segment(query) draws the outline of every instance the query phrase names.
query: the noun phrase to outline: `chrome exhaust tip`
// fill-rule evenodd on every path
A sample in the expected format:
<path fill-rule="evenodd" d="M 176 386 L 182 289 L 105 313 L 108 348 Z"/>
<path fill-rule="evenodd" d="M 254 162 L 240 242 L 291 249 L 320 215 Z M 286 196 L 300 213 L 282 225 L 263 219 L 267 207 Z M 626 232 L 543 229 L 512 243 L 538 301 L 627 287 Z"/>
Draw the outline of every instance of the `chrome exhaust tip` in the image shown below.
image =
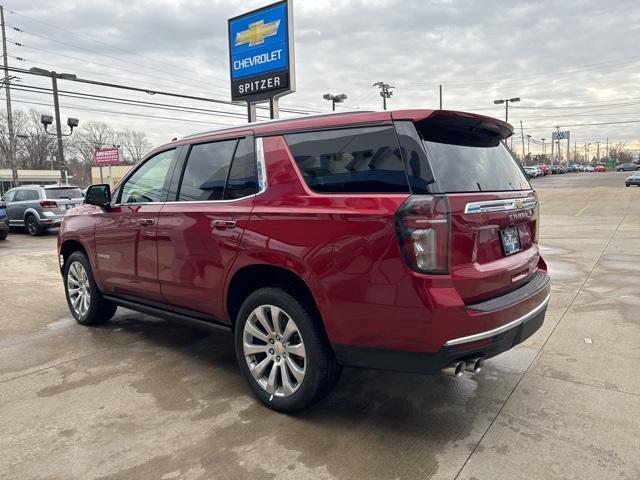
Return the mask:
<path fill-rule="evenodd" d="M 468 358 L 466 365 L 466 371 L 476 374 L 481 372 L 484 367 L 484 363 L 485 361 L 484 357 L 477 357 L 469 359 Z"/>
<path fill-rule="evenodd" d="M 460 361 L 456 361 L 451 364 L 443 369 L 442 370 L 443 373 L 454 377 L 460 377 L 463 373 L 467 367 L 467 363 L 461 360 Z"/>

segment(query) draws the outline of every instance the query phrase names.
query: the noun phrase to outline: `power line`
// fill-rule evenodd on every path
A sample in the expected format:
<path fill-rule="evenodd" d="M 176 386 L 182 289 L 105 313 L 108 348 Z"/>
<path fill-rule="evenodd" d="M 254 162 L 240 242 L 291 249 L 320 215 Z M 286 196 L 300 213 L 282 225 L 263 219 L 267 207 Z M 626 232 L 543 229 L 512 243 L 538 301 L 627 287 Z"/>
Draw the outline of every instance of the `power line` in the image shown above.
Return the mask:
<path fill-rule="evenodd" d="M 236 118 L 240 118 L 244 119 L 245 115 L 238 112 L 234 112 L 219 110 L 206 109 L 195 107 L 186 106 L 144 101 L 119 97 L 106 96 L 75 91 L 63 90 L 59 90 L 59 96 L 82 99 L 107 103 L 121 104 L 141 107 L 184 112 L 189 113 Z M 32 93 L 49 95 L 52 91 L 52 88 L 41 87 L 30 85 L 14 85 L 15 89 Z M 261 118 L 269 118 L 265 116 Z"/>
<path fill-rule="evenodd" d="M 108 110 L 83 107 L 69 104 L 65 107 L 81 111 L 87 111 L 108 114 L 106 115 L 133 117 L 140 118 L 163 120 L 168 120 L 174 122 L 178 122 L 195 123 L 207 125 L 234 126 L 235 124 L 199 120 L 195 120 L 172 117 L 158 116 L 154 115 L 138 114 L 127 112 Z M 24 99 L 15 99 L 13 97 L 11 102 L 51 107 L 51 103 L 36 102 Z M 3 101 L 5 97 L 0 97 Z"/>
<path fill-rule="evenodd" d="M 112 49 L 120 51 L 128 55 L 136 56 L 136 57 L 151 61 L 155 63 L 163 64 L 175 69 L 175 65 L 157 59 L 153 59 L 130 51 L 105 42 L 94 37 L 84 34 L 66 29 L 57 25 L 40 20 L 33 17 L 10 10 L 7 10 L 8 13 L 22 17 L 41 24 L 80 38 L 84 38 L 96 43 L 104 45 Z"/>

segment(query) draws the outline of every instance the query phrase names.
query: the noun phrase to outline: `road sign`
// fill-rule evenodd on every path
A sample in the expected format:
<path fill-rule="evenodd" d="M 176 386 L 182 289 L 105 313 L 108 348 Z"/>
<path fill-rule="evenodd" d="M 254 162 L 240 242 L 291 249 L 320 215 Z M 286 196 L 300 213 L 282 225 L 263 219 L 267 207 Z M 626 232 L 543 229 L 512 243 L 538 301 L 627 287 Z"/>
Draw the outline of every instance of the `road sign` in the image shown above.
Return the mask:
<path fill-rule="evenodd" d="M 295 91 L 292 9 L 291 0 L 285 0 L 250 12 L 228 20 L 228 34 L 232 101 L 243 100 L 254 103 L 271 99 Z"/>
<path fill-rule="evenodd" d="M 552 132 L 552 140 L 562 140 L 569 139 L 570 132 L 568 131 L 555 131 L 557 132 Z"/>
<path fill-rule="evenodd" d="M 120 160 L 119 155 L 120 153 L 118 148 L 112 147 L 106 147 L 104 148 L 100 148 L 95 150 L 94 157 L 95 164 L 98 166 L 111 165 L 117 165 Z"/>

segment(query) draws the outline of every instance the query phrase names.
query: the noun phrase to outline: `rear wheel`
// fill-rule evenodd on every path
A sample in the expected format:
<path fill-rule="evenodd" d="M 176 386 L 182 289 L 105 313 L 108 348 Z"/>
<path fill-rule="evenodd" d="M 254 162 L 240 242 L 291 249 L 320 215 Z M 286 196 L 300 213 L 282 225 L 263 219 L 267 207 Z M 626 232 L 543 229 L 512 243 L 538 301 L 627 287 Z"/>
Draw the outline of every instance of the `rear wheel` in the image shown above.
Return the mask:
<path fill-rule="evenodd" d="M 6 239 L 8 235 L 8 230 L 9 229 L 0 231 L 0 241 Z"/>
<path fill-rule="evenodd" d="M 44 230 L 42 226 L 39 223 L 35 215 L 31 214 L 26 217 L 25 222 L 25 227 L 28 234 L 32 236 L 37 236 L 42 234 Z"/>
<path fill-rule="evenodd" d="M 64 282 L 67 301 L 70 310 L 77 322 L 83 325 L 96 325 L 108 321 L 115 313 L 117 306 L 103 298 L 94 280 L 89 260 L 83 252 L 74 252 L 68 259 L 65 266 L 64 275 Z"/>
<path fill-rule="evenodd" d="M 322 331 L 314 320 L 313 312 L 286 291 L 275 288 L 262 288 L 250 294 L 240 309 L 235 327 L 235 342 L 237 359 L 242 373 L 257 397 L 270 408 L 283 412 L 294 412 L 306 408 L 320 399 L 334 387 L 339 377 L 340 368 Z"/>

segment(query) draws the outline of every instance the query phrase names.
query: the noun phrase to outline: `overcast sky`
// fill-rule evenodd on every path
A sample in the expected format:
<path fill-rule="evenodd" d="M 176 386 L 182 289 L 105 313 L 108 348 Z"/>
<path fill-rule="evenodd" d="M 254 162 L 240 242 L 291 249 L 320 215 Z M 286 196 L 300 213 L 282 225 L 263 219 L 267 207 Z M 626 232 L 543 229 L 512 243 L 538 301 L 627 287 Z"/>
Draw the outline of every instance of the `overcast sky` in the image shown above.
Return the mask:
<path fill-rule="evenodd" d="M 381 80 L 396 86 L 389 108 L 438 108 L 438 84 L 443 84 L 445 109 L 466 110 L 504 118 L 504 107 L 492 105 L 495 98 L 522 97 L 510 110 L 509 120 L 519 131 L 513 143 L 520 142 L 520 119 L 527 135 L 549 139 L 555 125 L 570 131 L 579 148 L 586 142 L 623 142 L 640 151 L 640 4 L 639 0 L 501 2 L 493 0 L 437 1 L 413 0 L 322 1 L 294 0 L 297 92 L 282 99 L 281 106 L 316 112 L 330 110 L 330 103 L 321 99 L 324 92 L 348 94 L 342 108 L 381 109 L 381 99 L 372 84 Z M 82 78 L 230 100 L 226 19 L 272 2 L 266 1 L 200 0 L 162 1 L 140 0 L 113 1 L 101 0 L 4 0 L 10 66 L 23 68 L 38 67 L 74 73 Z M 62 116 L 77 116 L 81 121 L 104 120 L 117 128 L 130 127 L 146 131 L 155 145 L 177 136 L 243 122 L 243 118 L 145 108 L 62 97 Z M 242 108 L 139 94 L 60 81 L 60 89 L 244 114 Z M 15 100 L 51 104 L 50 93 L 38 94 L 15 90 Z M 20 74 L 22 85 L 50 86 L 46 79 Z M 16 102 L 15 108 L 53 109 L 49 107 Z M 587 126 L 583 124 L 636 121 L 613 125 Z M 165 118 L 128 116 L 123 113 L 161 117 Z"/>

